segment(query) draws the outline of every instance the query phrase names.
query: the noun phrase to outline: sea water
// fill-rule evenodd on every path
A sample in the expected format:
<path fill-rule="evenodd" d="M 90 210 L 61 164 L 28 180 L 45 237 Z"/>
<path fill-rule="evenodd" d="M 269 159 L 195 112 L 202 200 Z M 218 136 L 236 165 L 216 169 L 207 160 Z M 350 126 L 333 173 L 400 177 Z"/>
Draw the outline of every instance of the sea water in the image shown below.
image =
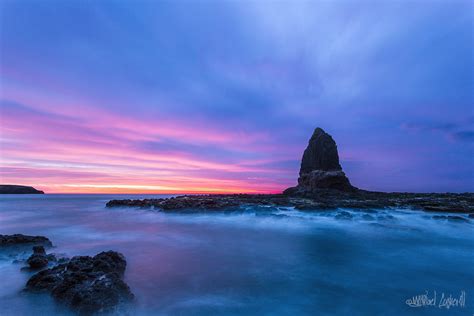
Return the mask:
<path fill-rule="evenodd" d="M 432 214 L 406 210 L 342 210 L 302 212 L 289 208 L 249 208 L 244 211 L 213 213 L 169 213 L 133 208 L 105 208 L 109 199 L 155 197 L 162 196 L 97 195 L 5 195 L 0 197 L 0 235 L 17 233 L 47 236 L 55 246 L 48 251 L 68 256 L 91 255 L 108 250 L 122 251 L 127 260 L 126 280 L 137 299 L 132 305 L 118 308 L 113 314 L 124 315 L 474 315 L 474 219 L 467 223 L 432 219 Z M 0 253 L 0 315 L 69 315 L 72 311 L 57 304 L 46 294 L 30 294 L 21 291 L 32 273 L 19 270 L 24 264 L 12 261 L 26 258 L 29 254 L 21 254 L 14 257 Z M 454 299 L 461 299 L 461 303 L 454 305 L 446 303 L 450 295 Z"/>

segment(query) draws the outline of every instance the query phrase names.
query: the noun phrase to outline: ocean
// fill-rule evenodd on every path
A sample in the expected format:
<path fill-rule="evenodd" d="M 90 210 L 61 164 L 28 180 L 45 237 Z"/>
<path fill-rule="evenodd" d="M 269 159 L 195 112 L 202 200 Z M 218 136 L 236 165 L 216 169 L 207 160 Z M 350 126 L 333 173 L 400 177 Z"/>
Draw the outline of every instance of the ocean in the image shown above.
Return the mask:
<path fill-rule="evenodd" d="M 91 255 L 108 250 L 122 251 L 128 261 L 125 278 L 136 298 L 134 304 L 119 307 L 113 314 L 122 315 L 474 315 L 474 219 L 467 223 L 431 219 L 433 214 L 404 210 L 347 210 L 304 212 L 288 208 L 249 208 L 244 211 L 213 213 L 169 213 L 133 208 L 106 208 L 105 204 L 109 199 L 155 197 L 164 196 L 114 195 L 8 195 L 0 196 L 0 235 L 17 233 L 47 236 L 55 246 L 47 252 L 69 255 Z M 32 273 L 19 270 L 23 265 L 12 261 L 26 258 L 28 253 L 14 257 L 0 252 L 0 315 L 73 315 L 70 310 L 57 304 L 47 294 L 28 294 L 21 291 Z M 449 295 L 453 298 L 465 297 L 465 303 L 452 306 L 447 303 Z M 436 299 L 436 304 L 427 305 L 425 298 Z"/>

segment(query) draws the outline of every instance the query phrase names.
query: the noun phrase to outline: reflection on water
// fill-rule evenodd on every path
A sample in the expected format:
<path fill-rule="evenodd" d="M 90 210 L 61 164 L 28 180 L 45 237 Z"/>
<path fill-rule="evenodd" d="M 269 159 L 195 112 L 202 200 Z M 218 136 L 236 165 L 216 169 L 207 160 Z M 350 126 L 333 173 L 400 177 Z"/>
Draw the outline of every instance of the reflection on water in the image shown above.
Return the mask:
<path fill-rule="evenodd" d="M 56 246 L 52 251 L 69 255 L 91 255 L 109 249 L 120 251 L 126 256 L 128 263 L 125 279 L 137 297 L 136 305 L 116 314 L 151 315 L 221 315 L 226 314 L 283 315 L 471 315 L 474 311 L 474 224 L 437 221 L 425 213 L 401 211 L 362 211 L 300 212 L 289 209 L 274 209 L 218 214 L 165 214 L 152 211 L 135 209 L 105 209 L 105 204 L 109 199 L 128 197 L 107 195 L 27 195 L 0 197 L 0 234 L 18 233 L 48 236 Z M 48 296 L 20 293 L 30 274 L 20 271 L 21 264 L 12 264 L 13 258 L 2 255 L 0 259 L 0 310 L 2 315 L 67 315 L 69 311 L 55 304 Z M 453 307 L 448 310 L 432 306 L 413 308 L 407 306 L 404 301 L 416 295 L 422 294 L 427 290 L 459 296 L 462 290 L 466 292 L 466 308 Z"/>

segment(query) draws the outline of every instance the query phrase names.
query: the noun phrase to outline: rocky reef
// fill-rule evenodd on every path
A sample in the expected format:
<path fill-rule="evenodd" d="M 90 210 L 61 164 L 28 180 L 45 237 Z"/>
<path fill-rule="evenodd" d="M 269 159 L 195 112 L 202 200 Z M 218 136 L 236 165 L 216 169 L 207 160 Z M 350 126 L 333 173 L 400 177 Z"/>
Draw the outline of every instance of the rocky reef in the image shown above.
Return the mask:
<path fill-rule="evenodd" d="M 106 207 L 136 207 L 167 212 L 191 212 L 242 211 L 251 206 L 293 207 L 299 210 L 311 211 L 328 210 L 342 208 L 365 209 L 403 208 L 431 212 L 462 213 L 474 213 L 474 194 L 470 193 L 458 194 L 449 193 L 441 194 L 387 193 L 358 190 L 353 192 L 322 189 L 316 192 L 312 192 L 307 195 L 294 196 L 286 194 L 255 194 L 201 195 L 186 195 L 163 199 L 112 200 L 107 203 Z"/>
<path fill-rule="evenodd" d="M 56 256 L 53 254 L 46 254 L 45 248 L 42 246 L 34 246 L 33 249 L 33 253 L 26 261 L 29 266 L 28 270 L 37 270 L 42 269 L 48 266 L 48 264 L 52 263 L 54 264 L 57 260 Z"/>
<path fill-rule="evenodd" d="M 112 200 L 107 203 L 106 207 L 117 207 L 126 206 L 131 207 L 150 208 L 166 212 L 175 211 L 199 212 L 216 211 L 236 211 L 241 210 L 248 206 L 273 206 L 294 207 L 300 210 L 327 210 L 341 208 L 363 209 L 396 207 L 434 212 L 463 213 L 474 213 L 474 193 L 457 194 L 451 193 L 430 193 L 426 194 L 410 193 L 395 193 L 373 192 L 358 189 L 351 184 L 341 167 L 336 143 L 332 137 L 320 128 L 316 128 L 303 154 L 297 186 L 286 189 L 282 194 L 240 194 L 218 195 L 187 195 L 170 198 L 134 200 Z"/>
<path fill-rule="evenodd" d="M 80 315 L 87 315 L 111 311 L 120 304 L 132 301 L 134 297 L 129 287 L 123 280 L 124 273 L 127 265 L 125 258 L 121 253 L 113 251 L 102 252 L 94 256 L 77 256 L 70 258 L 58 258 L 53 254 L 47 254 L 44 247 L 52 247 L 51 241 L 43 236 L 31 236 L 19 234 L 12 235 L 0 235 L 0 250 L 8 254 L 18 254 L 19 249 L 24 256 L 26 248 L 34 252 L 25 260 L 13 260 L 17 263 L 25 263 L 29 265 L 20 270 L 27 272 L 37 272 L 28 281 L 25 288 L 25 292 L 36 293 L 44 292 L 50 293 L 55 300 L 71 308 Z"/>
<path fill-rule="evenodd" d="M 25 247 L 25 246 L 29 247 L 37 245 L 42 246 L 49 247 L 53 246 L 52 245 L 51 241 L 47 238 L 43 236 L 34 236 L 19 234 L 15 234 L 11 235 L 0 235 L 0 248 L 9 247 Z"/>
<path fill-rule="evenodd" d="M 91 314 L 99 312 L 107 312 L 113 310 L 117 305 L 133 300 L 134 296 L 127 284 L 123 281 L 123 277 L 126 267 L 126 260 L 122 254 L 114 251 L 108 251 L 99 253 L 93 257 L 87 256 L 77 256 L 72 258 L 67 262 L 39 272 L 30 278 L 26 285 L 26 291 L 31 292 L 48 292 L 59 302 L 68 306 L 80 314 Z"/>
<path fill-rule="evenodd" d="M 12 185 L 0 185 L 0 194 L 44 194 L 44 192 L 36 189 L 30 186 Z"/>

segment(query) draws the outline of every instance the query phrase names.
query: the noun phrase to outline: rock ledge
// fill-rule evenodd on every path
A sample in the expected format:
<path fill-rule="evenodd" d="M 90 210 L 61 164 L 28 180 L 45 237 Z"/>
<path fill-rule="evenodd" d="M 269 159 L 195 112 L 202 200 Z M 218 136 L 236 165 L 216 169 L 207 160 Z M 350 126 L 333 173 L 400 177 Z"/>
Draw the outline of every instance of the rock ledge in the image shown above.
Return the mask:
<path fill-rule="evenodd" d="M 124 256 L 120 253 L 112 251 L 102 252 L 93 257 L 87 256 L 78 256 L 74 257 L 68 262 L 40 272 L 31 277 L 27 283 L 26 287 L 26 291 L 33 292 L 48 292 L 58 301 L 72 308 L 81 314 L 92 314 L 98 312 L 105 312 L 113 310 L 118 304 L 131 301 L 134 297 L 128 286 L 122 279 L 126 268 L 126 262 Z"/>

